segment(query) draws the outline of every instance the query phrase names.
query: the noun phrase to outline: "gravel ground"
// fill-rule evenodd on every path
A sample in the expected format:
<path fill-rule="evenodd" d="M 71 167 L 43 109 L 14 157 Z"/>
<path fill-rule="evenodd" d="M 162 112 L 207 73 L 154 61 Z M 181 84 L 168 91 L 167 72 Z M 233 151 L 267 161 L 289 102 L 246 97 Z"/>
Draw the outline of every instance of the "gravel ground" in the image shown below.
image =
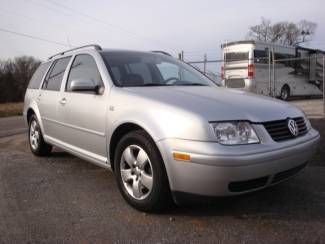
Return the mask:
<path fill-rule="evenodd" d="M 27 129 L 22 116 L 12 116 L 14 117 L 1 118 L 0 121 L 0 138 L 23 133 L 27 131 Z"/>
<path fill-rule="evenodd" d="M 27 138 L 24 134 L 1 138 L 0 143 L 0 243 L 20 243 L 24 242 L 39 243 L 76 242 L 80 243 L 115 242 L 123 242 L 176 243 L 187 242 L 254 243 L 325 243 L 325 152 L 324 146 L 325 120 L 312 120 L 312 124 L 322 132 L 322 141 L 318 151 L 311 163 L 304 173 L 285 183 L 259 192 L 232 198 L 221 198 L 212 204 L 205 204 L 188 207 L 175 207 L 162 214 L 145 214 L 137 211 L 127 205 L 119 193 L 112 173 L 58 150 L 49 158 L 37 158 L 31 154 L 27 145 Z"/>

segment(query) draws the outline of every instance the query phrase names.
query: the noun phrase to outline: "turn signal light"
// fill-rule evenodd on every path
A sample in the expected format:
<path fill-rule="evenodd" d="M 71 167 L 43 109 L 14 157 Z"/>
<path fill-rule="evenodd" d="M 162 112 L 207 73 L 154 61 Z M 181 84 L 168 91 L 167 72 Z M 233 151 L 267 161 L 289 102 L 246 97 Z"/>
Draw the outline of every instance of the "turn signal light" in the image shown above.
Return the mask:
<path fill-rule="evenodd" d="M 186 161 L 190 161 L 190 155 L 188 154 L 176 152 L 173 152 L 173 158 L 176 160 Z"/>

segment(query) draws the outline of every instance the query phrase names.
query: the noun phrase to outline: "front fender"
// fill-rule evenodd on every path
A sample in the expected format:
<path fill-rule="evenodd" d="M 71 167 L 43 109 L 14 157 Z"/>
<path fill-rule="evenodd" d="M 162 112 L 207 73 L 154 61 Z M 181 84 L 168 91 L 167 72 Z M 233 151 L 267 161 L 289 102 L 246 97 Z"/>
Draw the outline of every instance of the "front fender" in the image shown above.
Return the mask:
<path fill-rule="evenodd" d="M 121 125 L 127 123 L 132 123 L 137 125 L 144 129 L 152 137 L 155 142 L 169 138 L 175 138 L 189 140 L 208 141 L 214 139 L 210 136 L 213 134 L 209 125 L 209 122 L 200 117 L 185 111 L 179 111 L 174 108 L 162 108 L 156 107 L 155 109 L 151 108 L 138 110 L 131 109 L 127 109 L 123 111 L 119 111 L 117 117 L 111 116 L 112 120 L 113 119 L 110 126 L 108 126 L 109 130 L 107 134 L 110 138 L 114 131 Z"/>

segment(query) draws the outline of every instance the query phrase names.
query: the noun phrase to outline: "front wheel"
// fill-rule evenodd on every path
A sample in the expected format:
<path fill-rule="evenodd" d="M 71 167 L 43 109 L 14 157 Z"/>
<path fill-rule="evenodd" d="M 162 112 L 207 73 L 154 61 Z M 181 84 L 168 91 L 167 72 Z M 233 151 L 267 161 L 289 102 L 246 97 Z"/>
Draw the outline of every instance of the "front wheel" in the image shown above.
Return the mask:
<path fill-rule="evenodd" d="M 166 173 L 164 166 L 163 161 L 157 148 L 150 136 L 143 131 L 139 130 L 128 133 L 121 139 L 117 146 L 115 155 L 114 164 L 115 173 L 120 192 L 127 202 L 138 210 L 150 212 L 157 212 L 162 210 L 170 204 L 170 195 L 169 186 Z"/>
<path fill-rule="evenodd" d="M 46 156 L 50 154 L 52 149 L 52 146 L 46 143 L 44 140 L 37 118 L 35 115 L 32 115 L 29 121 L 29 142 L 30 148 L 33 154 L 37 156 Z"/>

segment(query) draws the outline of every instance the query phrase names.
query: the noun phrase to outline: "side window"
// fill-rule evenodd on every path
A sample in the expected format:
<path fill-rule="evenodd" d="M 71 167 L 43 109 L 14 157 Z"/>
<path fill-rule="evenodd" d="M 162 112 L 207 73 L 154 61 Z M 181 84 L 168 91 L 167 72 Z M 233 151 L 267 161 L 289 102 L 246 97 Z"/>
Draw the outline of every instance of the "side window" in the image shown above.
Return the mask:
<path fill-rule="evenodd" d="M 93 57 L 87 54 L 81 54 L 76 56 L 72 64 L 70 71 L 66 88 L 67 91 L 71 91 L 71 82 L 74 80 L 85 80 L 93 82 L 94 84 L 99 86 L 103 86 L 103 83 L 98 69 L 95 61 Z"/>
<path fill-rule="evenodd" d="M 59 91 L 60 89 L 63 77 L 64 74 L 68 64 L 71 57 L 67 57 L 56 60 L 55 62 L 52 66 L 45 79 L 43 84 L 42 89 L 50 90 L 55 91 Z"/>
<path fill-rule="evenodd" d="M 28 88 L 31 89 L 39 89 L 41 83 L 45 74 L 45 73 L 48 69 L 51 63 L 52 62 L 48 62 L 40 65 L 34 73 L 29 83 Z"/>
<path fill-rule="evenodd" d="M 265 50 L 254 50 L 254 62 L 257 63 L 261 63 L 265 64 L 269 62 L 269 61 L 268 55 Z"/>

